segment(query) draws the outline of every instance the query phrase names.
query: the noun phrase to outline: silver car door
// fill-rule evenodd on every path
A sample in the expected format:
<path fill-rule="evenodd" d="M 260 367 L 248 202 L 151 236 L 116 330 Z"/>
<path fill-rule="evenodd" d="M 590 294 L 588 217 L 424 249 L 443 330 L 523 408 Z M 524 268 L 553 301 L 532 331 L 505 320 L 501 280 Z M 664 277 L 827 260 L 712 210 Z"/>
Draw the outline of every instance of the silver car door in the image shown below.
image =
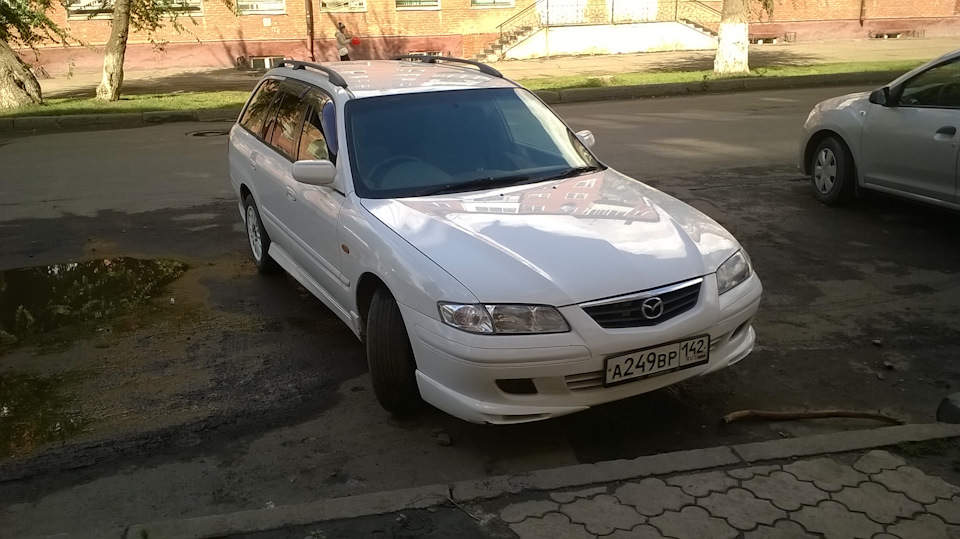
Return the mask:
<path fill-rule="evenodd" d="M 288 194 L 287 207 L 290 228 L 307 259 L 303 262 L 311 275 L 341 306 L 345 305 L 348 284 L 342 276 L 340 269 L 340 244 L 338 240 L 338 223 L 340 211 L 345 199 L 344 195 L 332 185 L 319 186 L 295 183 Z M 321 90 L 315 88 L 308 91 L 302 100 L 304 110 L 303 121 L 297 135 L 295 160 L 329 160 L 336 163 L 336 146 L 329 143 L 336 139 L 336 124 L 331 116 L 329 122 L 321 121 L 323 109 L 332 114 L 333 103 L 329 96 Z"/>
<path fill-rule="evenodd" d="M 957 195 L 957 162 L 960 143 L 960 59 L 930 68 L 907 81 L 901 87 L 891 89 L 891 103 L 886 106 L 872 106 L 867 113 L 861 137 L 860 166 L 866 183 L 953 203 Z"/>
<path fill-rule="evenodd" d="M 288 200 L 296 184 L 292 176 L 292 165 L 295 152 L 296 136 L 299 131 L 301 110 L 299 96 L 306 89 L 305 85 L 285 81 L 281 86 L 279 95 L 269 113 L 264 125 L 262 150 L 256 160 L 256 171 L 261 219 L 275 232 L 271 234 L 271 240 L 285 251 L 300 266 L 303 262 L 303 257 L 297 252 L 298 248 L 297 242 L 291 236 L 289 208 Z"/>

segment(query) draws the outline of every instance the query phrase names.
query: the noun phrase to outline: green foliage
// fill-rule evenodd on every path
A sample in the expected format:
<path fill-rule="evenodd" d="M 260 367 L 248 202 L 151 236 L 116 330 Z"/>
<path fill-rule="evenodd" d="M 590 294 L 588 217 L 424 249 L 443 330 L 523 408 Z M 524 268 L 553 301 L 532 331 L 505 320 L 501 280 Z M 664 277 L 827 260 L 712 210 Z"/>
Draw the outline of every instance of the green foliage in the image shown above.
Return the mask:
<path fill-rule="evenodd" d="M 67 33 L 51 20 L 47 14 L 55 5 L 62 5 L 64 0 L 0 0 L 0 40 L 12 44 L 20 44 L 32 47 L 44 39 L 49 39 L 57 42 L 61 42 L 67 39 Z"/>

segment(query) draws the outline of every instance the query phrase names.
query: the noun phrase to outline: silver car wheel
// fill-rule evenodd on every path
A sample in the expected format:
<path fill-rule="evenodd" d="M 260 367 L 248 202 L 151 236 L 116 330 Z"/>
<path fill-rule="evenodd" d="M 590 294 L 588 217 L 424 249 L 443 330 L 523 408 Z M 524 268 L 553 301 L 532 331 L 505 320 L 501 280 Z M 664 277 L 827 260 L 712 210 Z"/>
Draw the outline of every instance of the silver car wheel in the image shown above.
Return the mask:
<path fill-rule="evenodd" d="M 816 187 L 819 192 L 823 194 L 829 194 L 834 186 L 837 175 L 837 166 L 836 157 L 830 148 L 823 148 L 818 155 L 815 164 L 813 174 Z"/>
<path fill-rule="evenodd" d="M 263 246 L 257 217 L 256 210 L 252 205 L 247 207 L 246 212 L 246 225 L 248 237 L 253 255 L 256 261 L 261 261 L 263 254 Z"/>

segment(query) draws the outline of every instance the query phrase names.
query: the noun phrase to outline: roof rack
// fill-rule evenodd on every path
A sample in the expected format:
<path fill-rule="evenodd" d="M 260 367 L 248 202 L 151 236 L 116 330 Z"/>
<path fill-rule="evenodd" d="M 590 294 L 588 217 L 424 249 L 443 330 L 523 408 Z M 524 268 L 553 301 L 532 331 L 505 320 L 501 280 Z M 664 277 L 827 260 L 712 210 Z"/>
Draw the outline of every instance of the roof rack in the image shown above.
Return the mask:
<path fill-rule="evenodd" d="M 503 78 L 502 73 L 486 64 L 477 61 L 466 59 L 450 57 L 430 55 L 423 55 L 409 54 L 400 56 L 393 58 L 396 60 L 420 61 L 426 63 L 431 63 L 444 62 L 468 64 L 477 67 L 483 73 L 499 78 Z"/>
<path fill-rule="evenodd" d="M 284 60 L 281 64 L 281 66 L 289 66 L 296 70 L 302 70 L 308 67 L 325 73 L 328 77 L 330 82 L 335 85 L 347 89 L 347 83 L 339 73 L 332 68 L 315 63 L 296 60 Z"/>

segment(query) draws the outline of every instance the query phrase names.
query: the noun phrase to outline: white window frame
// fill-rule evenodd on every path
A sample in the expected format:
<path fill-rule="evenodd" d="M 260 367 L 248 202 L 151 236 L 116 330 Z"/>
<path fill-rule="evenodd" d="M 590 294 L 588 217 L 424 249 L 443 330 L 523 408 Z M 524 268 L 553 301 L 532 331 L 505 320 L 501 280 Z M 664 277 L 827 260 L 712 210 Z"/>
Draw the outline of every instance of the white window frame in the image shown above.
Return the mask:
<path fill-rule="evenodd" d="M 587 197 L 587 193 L 579 192 L 568 192 L 565 196 L 566 199 L 586 199 Z"/>
<path fill-rule="evenodd" d="M 574 186 L 574 188 L 591 188 L 595 186 L 595 179 L 591 179 L 587 180 L 581 180 L 577 182 Z"/>
<path fill-rule="evenodd" d="M 486 1 L 482 0 L 470 0 L 470 9 L 499 9 L 512 8 L 516 6 L 515 0 L 490 0 Z"/>
<path fill-rule="evenodd" d="M 286 0 L 237 0 L 236 5 L 237 13 L 242 16 L 249 15 L 279 15 L 287 13 L 286 6 Z M 278 3 L 281 6 L 277 7 Z"/>
<path fill-rule="evenodd" d="M 318 0 L 321 11 L 332 12 L 363 12 L 367 11 L 367 7 L 366 0 Z"/>
<path fill-rule="evenodd" d="M 112 19 L 113 0 L 69 0 L 66 6 L 67 20 L 102 19 Z M 187 9 L 179 10 L 181 14 L 192 16 L 203 16 L 203 0 L 180 0 L 184 3 L 191 6 L 195 5 L 197 9 L 193 10 Z M 84 12 L 78 12 L 72 7 L 77 5 L 86 6 L 91 6 Z M 92 6 L 104 6 L 93 13 Z"/>
<path fill-rule="evenodd" d="M 398 11 L 423 10 L 441 10 L 441 0 L 394 0 L 395 8 Z M 419 2 L 423 2 L 423 4 L 403 5 L 398 4 L 402 1 Z"/>

